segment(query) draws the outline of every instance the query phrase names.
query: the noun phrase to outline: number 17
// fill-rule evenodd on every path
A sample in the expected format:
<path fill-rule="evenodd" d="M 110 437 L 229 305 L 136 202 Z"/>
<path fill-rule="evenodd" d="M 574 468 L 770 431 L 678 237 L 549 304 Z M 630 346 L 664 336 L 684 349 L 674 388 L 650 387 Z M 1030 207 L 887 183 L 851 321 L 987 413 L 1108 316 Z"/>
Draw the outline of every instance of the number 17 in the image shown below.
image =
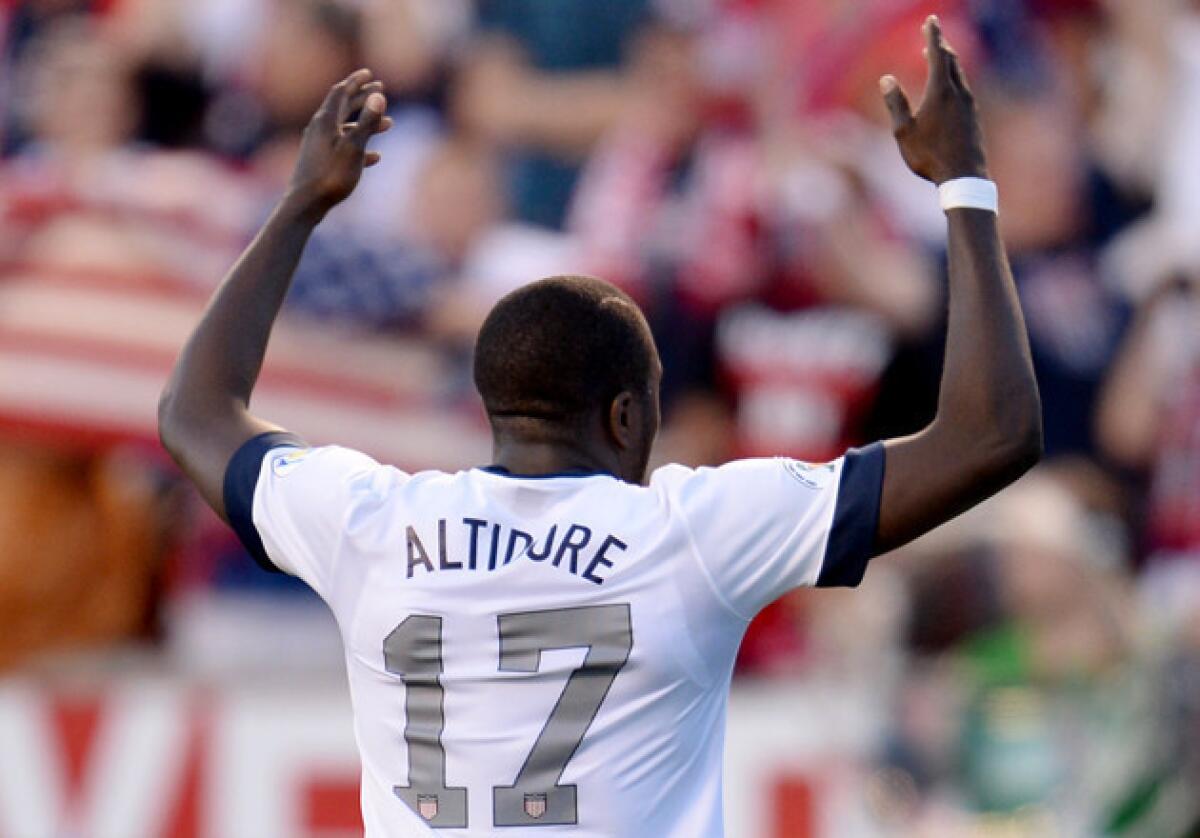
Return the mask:
<path fill-rule="evenodd" d="M 614 680 L 627 661 L 632 647 L 632 629 L 629 605 L 618 604 L 504 614 L 497 616 L 500 672 L 538 672 L 542 650 L 588 648 L 582 664 L 571 673 L 558 700 L 512 785 L 493 787 L 493 823 L 496 827 L 577 824 L 577 787 L 558 782 L 595 717 Z M 442 617 L 411 614 L 384 639 L 383 650 L 386 671 L 402 676 L 406 691 L 406 717 L 404 735 L 408 748 L 409 785 L 393 787 L 394 793 L 434 828 L 465 828 L 467 824 L 467 788 L 446 786 L 446 754 L 440 738 L 445 728 L 442 647 Z"/>

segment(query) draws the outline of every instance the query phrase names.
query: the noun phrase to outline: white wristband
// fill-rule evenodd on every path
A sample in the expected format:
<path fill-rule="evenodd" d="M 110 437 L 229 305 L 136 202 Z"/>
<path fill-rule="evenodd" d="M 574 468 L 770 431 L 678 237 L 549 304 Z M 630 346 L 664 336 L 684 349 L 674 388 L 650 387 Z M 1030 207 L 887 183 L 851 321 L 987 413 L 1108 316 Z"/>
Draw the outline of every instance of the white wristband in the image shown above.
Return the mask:
<path fill-rule="evenodd" d="M 958 208 L 967 208 L 987 210 L 998 214 L 998 191 L 995 183 L 988 179 L 972 177 L 962 177 L 943 182 L 938 187 L 941 208 L 945 211 Z"/>

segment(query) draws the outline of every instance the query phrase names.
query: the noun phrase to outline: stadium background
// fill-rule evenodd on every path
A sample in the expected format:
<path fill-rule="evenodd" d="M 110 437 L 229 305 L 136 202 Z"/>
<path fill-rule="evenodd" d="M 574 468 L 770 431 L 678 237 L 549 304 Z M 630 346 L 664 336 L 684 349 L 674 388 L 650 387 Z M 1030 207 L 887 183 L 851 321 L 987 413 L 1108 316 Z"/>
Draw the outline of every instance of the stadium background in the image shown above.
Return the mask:
<path fill-rule="evenodd" d="M 588 271 L 621 284 L 647 308 L 666 362 L 665 428 L 656 459 L 698 464 L 763 453 L 827 459 L 848 445 L 917 428 L 933 411 L 943 323 L 943 223 L 931 188 L 906 173 L 887 133 L 875 80 L 893 70 L 917 98 L 923 76 L 918 22 L 937 10 L 974 79 L 1002 198 L 1001 222 L 1027 315 L 1046 413 L 1046 463 L 986 508 L 876 564 L 858 591 L 795 593 L 755 622 L 739 663 L 729 729 L 728 814 L 730 836 L 1195 835 L 1200 828 L 1200 164 L 1200 3 L 1178 0 L 325 0 L 9 0 L 0 6 L 0 837 L 354 835 L 357 775 L 336 630 L 314 597 L 292 581 L 262 574 L 185 485 L 154 441 L 154 402 L 175 351 L 216 282 L 264 217 L 286 178 L 301 127 L 331 81 L 364 64 L 387 81 L 396 128 L 377 142 L 386 159 L 319 231 L 302 264 L 255 403 L 260 412 L 317 442 L 342 441 L 410 469 L 486 461 L 487 432 L 470 387 L 469 346 L 483 312 L 506 288 L 543 274 Z"/>

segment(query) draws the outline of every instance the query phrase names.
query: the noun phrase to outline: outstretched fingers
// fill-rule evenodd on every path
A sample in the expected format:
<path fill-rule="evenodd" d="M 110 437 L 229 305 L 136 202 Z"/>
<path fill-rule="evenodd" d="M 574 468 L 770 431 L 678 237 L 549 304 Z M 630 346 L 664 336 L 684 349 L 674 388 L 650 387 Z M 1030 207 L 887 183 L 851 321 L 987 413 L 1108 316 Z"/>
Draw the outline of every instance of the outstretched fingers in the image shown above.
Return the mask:
<path fill-rule="evenodd" d="M 387 105 L 386 99 L 381 92 L 373 92 L 367 97 L 357 122 L 347 126 L 347 134 L 349 138 L 361 147 L 365 147 L 366 143 L 371 136 L 386 130 L 391 125 L 391 120 L 383 115 Z"/>
<path fill-rule="evenodd" d="M 356 71 L 349 76 L 341 83 L 344 87 L 338 102 L 337 121 L 339 125 L 346 122 L 355 109 L 354 104 L 365 87 L 372 83 L 373 75 L 371 70 L 365 68 Z"/>
<path fill-rule="evenodd" d="M 914 119 L 908 99 L 896 78 L 891 75 L 885 75 L 880 80 L 880 88 L 891 119 L 893 134 L 900 135 L 909 129 L 913 123 Z"/>
<path fill-rule="evenodd" d="M 966 93 L 970 92 L 956 52 L 946 39 L 939 20 L 935 14 L 925 20 L 924 29 L 926 40 L 925 54 L 929 65 L 929 79 L 926 94 L 939 87 L 944 90 L 953 89 Z"/>
<path fill-rule="evenodd" d="M 945 45 L 939 19 L 934 15 L 930 15 L 922 25 L 926 43 L 923 51 L 928 64 L 928 75 L 926 87 L 926 97 L 932 92 L 946 85 L 949 80 L 945 58 Z"/>
<path fill-rule="evenodd" d="M 372 72 L 365 68 L 356 71 L 341 81 L 331 87 L 321 106 L 316 113 L 315 120 L 329 127 L 336 126 L 344 122 L 350 112 L 350 102 L 359 92 L 361 88 L 372 80 L 373 76 Z"/>
<path fill-rule="evenodd" d="M 966 76 L 962 69 L 959 57 L 953 49 L 948 47 L 946 51 L 946 63 L 948 76 L 955 87 L 962 93 L 970 95 L 971 91 L 967 81 Z"/>
<path fill-rule="evenodd" d="M 374 93 L 383 93 L 383 82 L 376 80 L 362 85 L 352 96 L 348 96 L 345 108 L 346 116 L 342 121 L 343 123 L 352 116 L 358 113 L 364 106 L 367 98 Z"/>

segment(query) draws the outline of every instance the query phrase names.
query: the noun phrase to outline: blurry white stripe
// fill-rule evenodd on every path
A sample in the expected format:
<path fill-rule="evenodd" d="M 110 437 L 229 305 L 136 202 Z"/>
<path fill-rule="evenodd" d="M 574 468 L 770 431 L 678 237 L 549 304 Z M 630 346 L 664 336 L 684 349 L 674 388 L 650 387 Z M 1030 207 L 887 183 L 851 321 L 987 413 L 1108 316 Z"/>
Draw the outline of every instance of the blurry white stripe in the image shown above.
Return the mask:
<path fill-rule="evenodd" d="M 186 693 L 175 685 L 145 682 L 113 690 L 105 706 L 107 711 L 84 780 L 83 832 L 95 838 L 155 838 L 162 833 L 162 825 L 175 799 L 186 758 L 188 722 Z"/>
<path fill-rule="evenodd" d="M 53 280 L 7 278 L 0 285 L 0 334 L 8 332 L 60 339 L 73 345 L 85 341 L 103 341 L 173 359 L 203 311 L 202 302 L 188 293 L 174 297 L 158 291 L 141 292 L 127 288 L 57 282 Z M 274 332 L 267 359 L 267 371 L 291 369 L 323 374 L 333 378 L 367 382 L 397 394 L 422 394 L 438 389 L 444 380 L 444 366 L 437 354 L 415 340 L 366 335 L 294 317 L 283 317 Z"/>
<path fill-rule="evenodd" d="M 267 382 L 254 393 L 254 412 L 293 430 L 315 443 L 337 443 L 352 447 L 409 470 L 432 467 L 457 468 L 485 462 L 490 454 L 490 442 L 485 428 L 454 413 L 429 406 L 406 407 L 365 405 L 338 399 L 336 393 L 303 393 Z M 167 370 L 123 367 L 81 358 L 62 358 L 12 353 L 0 348 L 0 420 L 72 425 L 141 436 L 151 440 L 156 438 L 156 404 Z"/>
<path fill-rule="evenodd" d="M 0 759 L 0 836 L 57 836 L 63 826 L 59 820 L 67 808 L 62 791 L 60 773 L 55 756 L 57 750 L 47 717 L 50 704 L 31 685 L 11 683 L 0 688 L 0 740 L 2 751 Z"/>

